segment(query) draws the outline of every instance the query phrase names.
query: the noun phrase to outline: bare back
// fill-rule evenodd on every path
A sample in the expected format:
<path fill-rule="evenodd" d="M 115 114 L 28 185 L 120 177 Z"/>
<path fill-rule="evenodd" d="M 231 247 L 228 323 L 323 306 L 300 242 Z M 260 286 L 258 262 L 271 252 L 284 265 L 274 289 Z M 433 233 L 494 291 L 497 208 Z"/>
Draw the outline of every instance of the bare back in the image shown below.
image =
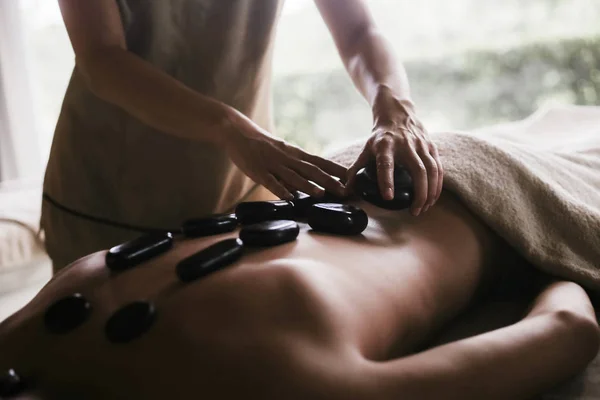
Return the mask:
<path fill-rule="evenodd" d="M 406 352 L 423 339 L 421 333 L 431 331 L 451 318 L 472 299 L 478 286 L 491 270 L 493 257 L 500 242 L 450 195 L 444 194 L 438 206 L 418 219 L 405 212 L 391 212 L 360 204 L 370 216 L 369 226 L 362 236 L 351 238 L 317 234 L 304 225 L 297 241 L 277 247 L 247 252 L 239 262 L 200 281 L 189 284 L 179 283 L 174 271 L 177 262 L 216 241 L 232 235 L 177 242 L 170 252 L 127 272 L 113 276 L 104 265 L 104 252 L 93 254 L 76 262 L 55 277 L 32 302 L 0 327 L 1 368 L 16 367 L 26 376 L 34 376 L 39 386 L 65 397 L 65 387 L 75 396 L 94 392 L 101 398 L 185 398 L 189 393 L 212 394 L 226 399 L 250 391 L 257 397 L 268 398 L 302 392 L 302 383 L 313 374 L 360 383 L 359 369 L 350 368 L 361 360 L 383 360 Z M 157 322 L 144 336 L 127 345 L 110 344 L 104 336 L 104 323 L 113 312 L 124 304 L 136 300 L 151 300 L 157 307 Z M 41 315 L 50 302 L 78 291 L 93 303 L 91 319 L 74 332 L 60 337 L 44 333 Z M 297 383 L 277 376 L 288 368 L 295 368 Z"/>

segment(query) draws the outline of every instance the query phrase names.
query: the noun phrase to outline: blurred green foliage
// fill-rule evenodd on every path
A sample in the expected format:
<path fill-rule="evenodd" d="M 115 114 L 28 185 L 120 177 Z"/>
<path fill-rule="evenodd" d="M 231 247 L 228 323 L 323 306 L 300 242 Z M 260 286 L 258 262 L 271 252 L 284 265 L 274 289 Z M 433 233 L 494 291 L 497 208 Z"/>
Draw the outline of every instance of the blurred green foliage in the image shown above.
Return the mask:
<path fill-rule="evenodd" d="M 562 103 L 586 105 L 600 105 L 600 36 L 529 44 L 506 50 L 471 51 L 441 58 L 407 62 L 405 66 L 409 76 L 413 96 L 420 116 L 427 126 L 429 121 L 439 129 L 468 129 L 500 122 L 517 120 L 526 117 L 546 103 Z M 313 152 L 319 152 L 340 138 L 351 139 L 368 134 L 369 121 L 365 121 L 359 130 L 353 130 L 351 124 L 336 132 L 340 121 L 351 120 L 356 112 L 360 112 L 363 119 L 371 117 L 368 106 L 352 85 L 346 72 L 341 68 L 331 72 L 302 74 L 276 78 L 274 84 L 275 119 L 278 135 Z M 326 115 L 337 116 L 330 124 L 319 123 Z"/>

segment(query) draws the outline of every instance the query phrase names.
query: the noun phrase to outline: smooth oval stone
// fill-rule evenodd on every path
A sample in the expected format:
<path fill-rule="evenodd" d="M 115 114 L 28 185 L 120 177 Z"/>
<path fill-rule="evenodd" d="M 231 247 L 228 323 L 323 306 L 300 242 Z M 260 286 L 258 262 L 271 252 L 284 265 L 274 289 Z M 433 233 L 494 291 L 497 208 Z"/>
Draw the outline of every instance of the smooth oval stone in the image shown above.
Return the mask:
<path fill-rule="evenodd" d="M 105 326 L 105 334 L 108 340 L 113 343 L 126 343 L 138 338 L 148 331 L 153 324 L 156 318 L 156 310 L 152 303 L 144 301 L 136 301 L 126 305 L 115 312 L 108 320 Z"/>
<path fill-rule="evenodd" d="M 333 203 L 319 203 L 312 206 L 308 213 L 308 224 L 316 231 L 344 235 L 357 235 L 363 232 L 366 228 L 368 224 L 368 216 L 363 210 L 355 206 Z"/>
<path fill-rule="evenodd" d="M 267 221 L 243 227 L 240 232 L 240 238 L 244 244 L 244 245 L 261 247 L 266 246 L 274 246 L 293 241 L 299 236 L 299 226 L 295 221 L 287 220 L 279 220 L 277 221 Z"/>
<path fill-rule="evenodd" d="M 413 188 L 413 183 L 412 178 L 410 174 L 406 168 L 399 164 L 395 164 L 394 173 L 394 186 L 405 190 Z M 377 177 L 377 169 L 375 161 L 371 161 L 365 168 L 365 172 L 369 178 L 375 182 L 378 182 Z"/>
<path fill-rule="evenodd" d="M 238 221 L 235 214 L 229 214 L 227 215 L 222 215 L 205 218 L 198 218 L 186 220 L 182 226 L 182 232 L 185 236 L 190 238 L 217 235 L 230 232 L 236 229 L 238 225 Z"/>
<path fill-rule="evenodd" d="M 287 219 L 294 219 L 294 204 L 291 202 L 283 200 L 278 200 L 276 201 L 254 202 L 244 202 L 239 204 L 236 208 L 235 213 L 240 223 L 243 225 L 253 224 L 265 221 Z"/>
<path fill-rule="evenodd" d="M 81 294 L 77 293 L 58 300 L 48 307 L 44 315 L 44 325 L 49 332 L 56 334 L 65 334 L 75 329 L 84 323 L 88 318 L 92 309 L 91 305 Z"/>
<path fill-rule="evenodd" d="M 184 259 L 177 264 L 176 268 L 176 272 L 179 279 L 184 282 L 190 282 L 203 277 L 218 270 L 222 269 L 230 265 L 239 259 L 243 253 L 243 244 L 241 240 L 237 239 L 227 239 L 216 243 Z"/>
<path fill-rule="evenodd" d="M 395 186 L 394 195 L 394 199 L 390 200 L 386 200 L 381 196 L 377 182 L 371 179 L 364 168 L 357 173 L 355 183 L 355 191 L 362 199 L 378 207 L 390 210 L 399 210 L 409 208 L 412 203 L 413 197 L 413 192 L 412 188 L 407 188 L 399 186 Z"/>
<path fill-rule="evenodd" d="M 26 384 L 24 380 L 16 373 L 14 369 L 9 369 L 7 372 L 0 376 L 0 398 L 7 398 L 18 395 L 23 392 L 26 388 Z"/>
<path fill-rule="evenodd" d="M 413 196 L 412 192 L 404 191 L 395 191 L 394 200 L 386 200 L 382 198 L 380 194 L 369 195 L 365 193 L 361 194 L 361 198 L 366 201 L 380 208 L 391 210 L 401 210 L 408 209 L 411 205 L 413 200 Z"/>
<path fill-rule="evenodd" d="M 122 271 L 133 267 L 165 252 L 171 248 L 173 244 L 173 234 L 169 232 L 158 234 L 148 234 L 114 247 L 109 250 L 106 255 L 105 261 L 108 268 L 114 271 Z"/>
<path fill-rule="evenodd" d="M 292 201 L 294 204 L 294 214 L 296 219 L 305 219 L 308 211 L 312 205 L 319 203 L 341 203 L 344 199 L 336 195 L 329 192 L 325 192 L 324 196 L 318 197 L 314 197 L 300 191 L 294 191 L 294 200 Z"/>

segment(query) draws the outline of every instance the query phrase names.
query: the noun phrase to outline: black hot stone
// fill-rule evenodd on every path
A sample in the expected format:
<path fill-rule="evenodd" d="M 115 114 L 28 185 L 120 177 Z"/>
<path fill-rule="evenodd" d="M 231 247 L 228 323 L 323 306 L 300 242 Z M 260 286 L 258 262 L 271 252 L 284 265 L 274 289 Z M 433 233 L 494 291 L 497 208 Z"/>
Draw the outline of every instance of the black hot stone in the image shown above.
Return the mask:
<path fill-rule="evenodd" d="M 126 343 L 138 338 L 148 331 L 153 324 L 156 318 L 156 311 L 154 305 L 148 302 L 142 301 L 137 301 L 128 304 L 115 312 L 108 320 L 105 326 L 105 334 L 108 340 L 113 343 Z"/>
<path fill-rule="evenodd" d="M 80 294 L 78 293 L 60 299 L 48 307 L 44 315 L 44 325 L 49 332 L 56 334 L 65 334 L 75 329 L 84 323 L 88 318 L 91 312 L 92 308 L 89 302 Z"/>
<path fill-rule="evenodd" d="M 394 174 L 394 186 L 406 190 L 413 188 L 413 183 L 412 178 L 408 171 L 401 165 L 395 163 Z M 376 163 L 373 161 L 366 166 L 365 171 L 366 174 L 372 181 L 377 182 L 377 170 Z"/>
<path fill-rule="evenodd" d="M 329 192 L 325 192 L 325 194 L 321 197 L 316 199 L 320 200 L 317 202 L 319 203 L 341 203 L 345 200 L 344 198 Z"/>
<path fill-rule="evenodd" d="M 311 206 L 319 202 L 320 199 L 311 196 L 305 193 L 297 190 L 294 194 L 294 201 L 293 199 L 294 206 L 294 210 L 295 218 L 301 219 L 305 218 L 308 210 Z"/>
<path fill-rule="evenodd" d="M 179 279 L 184 282 L 190 282 L 203 277 L 209 274 L 228 266 L 238 260 L 241 256 L 243 252 L 243 242 L 239 239 L 227 239 L 216 243 L 186 258 L 178 263 L 176 267 L 176 272 Z"/>
<path fill-rule="evenodd" d="M 372 179 L 371 178 L 365 167 L 356 174 L 355 188 L 358 195 L 364 200 L 378 207 L 390 210 L 399 210 L 409 208 L 413 199 L 413 191 L 412 186 L 407 186 L 406 185 L 408 181 L 405 177 L 400 180 L 397 186 L 395 181 L 394 195 L 394 199 L 390 200 L 385 200 L 381 195 L 377 181 Z M 412 184 L 412 180 L 409 182 Z"/>
<path fill-rule="evenodd" d="M 312 206 L 308 213 L 308 224 L 316 231 L 344 235 L 357 235 L 363 232 L 366 228 L 368 224 L 368 216 L 363 210 L 357 207 L 350 205 L 331 203 L 319 203 Z"/>
<path fill-rule="evenodd" d="M 294 194 L 294 210 L 295 218 L 300 219 L 305 219 L 308 211 L 312 205 L 319 203 L 341 203 L 344 199 L 329 192 L 325 192 L 324 196 L 318 197 L 314 197 L 300 191 L 296 191 Z"/>
<path fill-rule="evenodd" d="M 105 261 L 108 268 L 114 271 L 120 271 L 128 269 L 163 253 L 170 249 L 173 244 L 173 237 L 172 233 L 167 232 L 160 234 L 148 234 L 114 247 L 107 252 Z"/>
<path fill-rule="evenodd" d="M 182 226 L 182 233 L 189 238 L 215 235 L 230 232 L 236 229 L 238 222 L 237 218 L 235 214 L 229 214 L 227 215 L 222 215 L 205 218 L 190 219 L 185 221 Z"/>
<path fill-rule="evenodd" d="M 243 225 L 253 224 L 265 221 L 288 219 L 294 219 L 294 204 L 288 201 L 282 200 L 276 201 L 254 202 L 244 202 L 239 204 L 236 209 L 235 213 L 240 223 Z"/>
<path fill-rule="evenodd" d="M 7 372 L 0 376 L 0 398 L 6 398 L 18 395 L 23 392 L 26 388 L 26 384 L 22 379 L 13 369 L 9 369 Z"/>
<path fill-rule="evenodd" d="M 293 241 L 299 236 L 299 226 L 295 221 L 287 220 L 279 220 L 277 221 L 267 221 L 243 227 L 240 232 L 240 238 L 244 244 L 244 245 L 261 247 L 268 246 L 274 246 Z"/>

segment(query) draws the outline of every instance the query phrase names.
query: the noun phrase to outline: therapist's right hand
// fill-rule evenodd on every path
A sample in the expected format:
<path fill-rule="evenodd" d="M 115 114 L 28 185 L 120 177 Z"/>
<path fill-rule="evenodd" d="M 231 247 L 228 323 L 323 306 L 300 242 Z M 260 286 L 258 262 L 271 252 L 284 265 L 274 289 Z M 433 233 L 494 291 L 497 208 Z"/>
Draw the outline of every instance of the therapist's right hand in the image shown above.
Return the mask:
<path fill-rule="evenodd" d="M 293 190 L 299 190 L 313 196 L 318 197 L 322 196 L 326 191 L 339 196 L 345 196 L 345 186 L 339 181 L 345 179 L 347 172 L 347 168 L 334 162 L 306 152 L 299 148 L 273 136 L 241 113 L 234 110 L 228 121 L 224 134 L 223 143 L 226 150 L 233 161 L 239 168 L 255 182 L 262 185 L 279 198 L 289 200 L 293 199 Z"/>

